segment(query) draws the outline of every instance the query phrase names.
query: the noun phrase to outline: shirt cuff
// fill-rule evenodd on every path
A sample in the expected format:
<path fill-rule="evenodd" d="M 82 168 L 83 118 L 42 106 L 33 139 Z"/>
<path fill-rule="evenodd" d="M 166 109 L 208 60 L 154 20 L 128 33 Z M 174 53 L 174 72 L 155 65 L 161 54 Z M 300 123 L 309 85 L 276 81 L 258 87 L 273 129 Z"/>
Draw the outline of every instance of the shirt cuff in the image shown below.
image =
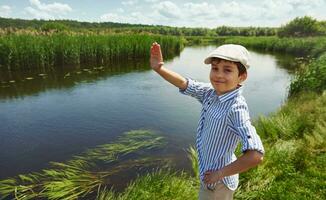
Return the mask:
<path fill-rule="evenodd" d="M 194 84 L 194 80 L 193 80 L 190 78 L 186 78 L 187 84 L 187 88 L 183 90 L 181 89 L 179 89 L 179 92 L 186 95 L 190 95 L 194 92 L 191 92 L 191 88 L 192 88 Z"/>
<path fill-rule="evenodd" d="M 244 152 L 250 150 L 254 150 L 260 152 L 262 154 L 264 154 L 265 153 L 263 145 L 260 138 L 257 133 L 256 133 L 245 136 L 247 137 L 247 138 L 243 140 L 242 149 L 241 148 L 242 152 Z"/>

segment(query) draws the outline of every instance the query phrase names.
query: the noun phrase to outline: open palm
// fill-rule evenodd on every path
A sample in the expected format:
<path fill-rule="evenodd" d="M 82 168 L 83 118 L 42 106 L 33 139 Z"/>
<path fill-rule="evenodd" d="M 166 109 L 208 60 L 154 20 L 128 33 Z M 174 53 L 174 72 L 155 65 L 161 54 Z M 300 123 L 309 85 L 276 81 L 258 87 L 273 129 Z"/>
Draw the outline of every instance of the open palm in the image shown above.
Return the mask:
<path fill-rule="evenodd" d="M 159 44 L 155 42 L 155 43 L 152 44 L 151 49 L 150 64 L 151 66 L 154 70 L 158 69 L 164 64 L 162 54 L 161 49 Z"/>

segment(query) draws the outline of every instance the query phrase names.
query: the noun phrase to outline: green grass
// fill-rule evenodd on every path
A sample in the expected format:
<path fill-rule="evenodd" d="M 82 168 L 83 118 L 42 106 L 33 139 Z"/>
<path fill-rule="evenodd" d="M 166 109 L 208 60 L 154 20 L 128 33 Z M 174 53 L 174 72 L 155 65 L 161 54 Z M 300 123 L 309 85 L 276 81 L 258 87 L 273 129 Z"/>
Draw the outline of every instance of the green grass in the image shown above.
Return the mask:
<path fill-rule="evenodd" d="M 236 194 L 237 199 L 325 199 L 326 195 L 326 185 L 325 181 L 326 175 L 326 116 L 326 93 L 319 95 L 315 93 L 304 93 L 291 98 L 277 113 L 269 117 L 261 117 L 255 124 L 258 133 L 261 135 L 266 151 L 263 164 L 256 168 L 246 173 L 242 174 L 240 182 L 240 187 Z"/>
<path fill-rule="evenodd" d="M 191 177 L 187 174 L 182 172 L 178 173 L 170 171 L 172 170 L 164 169 L 166 170 L 159 170 L 140 177 L 135 181 L 128 186 L 123 193 L 115 193 L 110 190 L 103 190 L 100 195 L 99 200 L 113 199 L 116 200 L 150 200 L 154 199 L 167 200 L 173 199 L 177 200 L 192 199 L 198 199 L 198 192 L 199 184 L 196 178 Z"/>

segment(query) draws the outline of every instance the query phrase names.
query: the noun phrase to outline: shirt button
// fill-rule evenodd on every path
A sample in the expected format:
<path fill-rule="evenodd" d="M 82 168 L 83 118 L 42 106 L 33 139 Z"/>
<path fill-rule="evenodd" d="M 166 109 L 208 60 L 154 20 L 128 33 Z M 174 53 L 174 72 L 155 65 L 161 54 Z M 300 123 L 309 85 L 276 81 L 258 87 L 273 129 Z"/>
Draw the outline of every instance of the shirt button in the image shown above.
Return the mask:
<path fill-rule="evenodd" d="M 204 109 L 204 113 L 205 112 L 208 110 Z"/>

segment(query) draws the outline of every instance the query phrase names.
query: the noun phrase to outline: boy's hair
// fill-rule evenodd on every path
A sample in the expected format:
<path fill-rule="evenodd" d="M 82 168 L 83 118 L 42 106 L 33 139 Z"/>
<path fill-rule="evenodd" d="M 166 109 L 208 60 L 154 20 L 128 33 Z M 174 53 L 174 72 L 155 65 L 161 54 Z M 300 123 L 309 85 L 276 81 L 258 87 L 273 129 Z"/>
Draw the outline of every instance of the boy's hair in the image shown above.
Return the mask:
<path fill-rule="evenodd" d="M 237 66 L 239 73 L 238 77 L 239 76 L 240 76 L 245 73 L 247 73 L 247 71 L 244 65 L 239 62 L 234 62 Z"/>
<path fill-rule="evenodd" d="M 245 73 L 247 73 L 246 67 L 241 63 L 240 62 L 236 62 L 220 58 L 214 57 L 213 59 L 217 61 L 218 63 L 222 60 L 223 60 L 234 63 L 235 65 L 236 63 L 239 72 L 238 76 L 240 76 Z"/>

